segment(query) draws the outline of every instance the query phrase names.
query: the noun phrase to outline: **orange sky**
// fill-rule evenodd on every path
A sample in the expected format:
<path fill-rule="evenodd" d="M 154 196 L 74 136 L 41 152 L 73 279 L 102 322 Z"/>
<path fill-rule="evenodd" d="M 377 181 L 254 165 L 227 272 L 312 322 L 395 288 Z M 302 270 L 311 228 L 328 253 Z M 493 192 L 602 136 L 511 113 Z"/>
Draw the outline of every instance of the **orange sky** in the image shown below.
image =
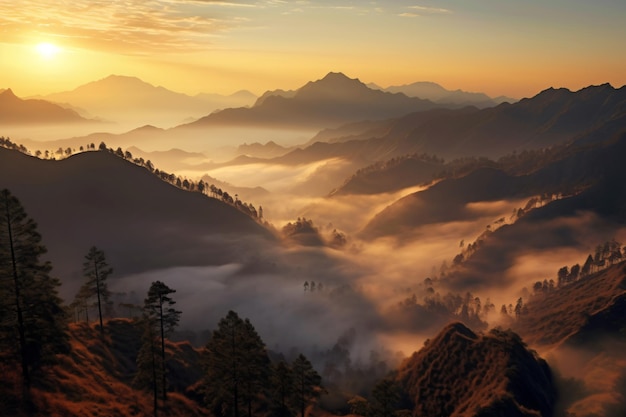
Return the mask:
<path fill-rule="evenodd" d="M 12 88 L 18 96 L 25 96 L 62 91 L 114 74 L 136 76 L 150 83 L 190 94 L 201 92 L 231 93 L 244 88 L 258 94 L 270 89 L 291 89 L 335 71 L 386 87 L 418 81 L 434 81 L 449 89 L 461 89 L 515 97 L 530 96 L 550 86 L 578 89 L 587 85 L 609 82 L 618 87 L 626 83 L 626 2 L 619 0 L 584 1 L 580 0 L 487 0 L 411 1 L 401 0 L 373 1 L 313 0 L 307 1 L 255 0 L 116 0 L 102 1 L 20 0 L 16 2 L 0 2 L 0 88 Z M 46 42 L 55 45 L 59 50 L 43 53 L 36 45 Z"/>

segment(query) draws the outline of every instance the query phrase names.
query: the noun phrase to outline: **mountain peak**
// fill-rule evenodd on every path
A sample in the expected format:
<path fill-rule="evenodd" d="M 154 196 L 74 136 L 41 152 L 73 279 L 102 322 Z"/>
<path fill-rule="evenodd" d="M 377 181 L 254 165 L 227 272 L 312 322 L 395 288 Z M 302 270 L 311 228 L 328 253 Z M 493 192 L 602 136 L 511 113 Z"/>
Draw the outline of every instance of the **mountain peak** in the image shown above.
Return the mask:
<path fill-rule="evenodd" d="M 14 93 L 11 88 L 6 88 L 8 89 L 2 90 L 0 92 L 0 96 L 7 98 L 17 98 L 17 97 Z"/>
<path fill-rule="evenodd" d="M 337 100 L 341 100 L 348 97 L 373 91 L 358 79 L 353 79 L 340 72 L 330 72 L 324 77 L 316 81 L 309 82 L 298 90 L 294 97 L 308 99 L 316 99 L 325 98 Z"/>

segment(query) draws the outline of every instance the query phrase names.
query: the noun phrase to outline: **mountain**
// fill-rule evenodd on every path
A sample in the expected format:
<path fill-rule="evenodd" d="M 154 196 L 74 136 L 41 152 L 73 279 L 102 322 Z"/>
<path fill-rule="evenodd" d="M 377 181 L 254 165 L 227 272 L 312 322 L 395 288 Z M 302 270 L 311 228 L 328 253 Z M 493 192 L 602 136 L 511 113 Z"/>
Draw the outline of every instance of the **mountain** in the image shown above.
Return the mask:
<path fill-rule="evenodd" d="M 581 210 L 592 211 L 601 217 L 621 222 L 626 205 L 626 193 L 616 186 L 626 179 L 626 170 L 619 157 L 626 149 L 626 130 L 620 139 L 608 144 L 597 144 L 593 147 L 580 147 L 573 145 L 554 148 L 552 151 L 521 154 L 512 162 L 499 164 L 486 161 L 477 165 L 475 169 L 458 178 L 447 178 L 427 189 L 407 196 L 390 205 L 376 216 L 364 229 L 363 237 L 375 237 L 408 234 L 423 225 L 453 221 L 465 221 L 477 217 L 472 208 L 472 203 L 482 203 L 516 199 L 527 199 L 539 195 L 563 195 L 569 197 L 552 202 L 529 214 L 530 219 L 540 216 L 544 218 L 555 218 L 572 215 Z"/>
<path fill-rule="evenodd" d="M 351 142 L 354 152 L 371 161 L 387 159 L 411 153 L 427 153 L 446 158 L 458 158 L 470 156 L 482 156 L 496 158 L 511 152 L 553 146 L 557 144 L 582 138 L 604 140 L 623 128 L 626 115 L 626 86 L 616 89 L 607 84 L 585 88 L 575 92 L 564 89 L 548 89 L 531 98 L 525 99 L 513 104 L 504 103 L 493 108 L 479 109 L 471 107 L 460 109 L 439 109 L 413 113 L 388 121 L 382 121 L 376 125 L 365 125 L 361 131 L 352 130 L 347 138 L 342 131 L 336 139 L 326 133 L 325 138 L 327 142 Z"/>
<path fill-rule="evenodd" d="M 277 144 L 273 141 L 270 141 L 263 144 L 257 142 L 249 144 L 245 143 L 238 146 L 236 153 L 239 155 L 244 155 L 253 157 L 264 158 L 268 158 L 279 157 L 287 153 L 289 149 Z"/>
<path fill-rule="evenodd" d="M 253 104 L 254 96 L 245 92 L 236 93 L 230 96 L 225 96 L 214 94 L 200 94 L 194 97 L 171 91 L 163 87 L 149 84 L 136 77 L 111 75 L 103 79 L 82 85 L 71 91 L 62 92 L 46 95 L 45 99 L 61 103 L 66 103 L 86 109 L 90 113 L 109 120 L 121 123 L 131 123 L 135 125 L 151 124 L 162 127 L 167 127 L 182 123 L 184 119 L 201 117 L 218 109 L 235 106 L 243 106 Z"/>
<path fill-rule="evenodd" d="M 499 416 L 522 417 L 553 416 L 557 393 L 551 370 L 545 361 L 529 350 L 519 336 L 512 332 L 494 329 L 485 334 L 476 334 L 461 323 L 454 323 L 449 325 L 402 364 L 395 379 L 409 398 L 415 415 L 426 417 L 450 416 L 455 417 L 492 417 Z"/>
<path fill-rule="evenodd" d="M 11 89 L 7 89 L 0 92 L 0 122 L 4 125 L 39 124 L 85 123 L 93 123 L 96 121 L 83 118 L 76 112 L 65 108 L 45 100 L 31 99 L 24 100 L 16 96 Z"/>
<path fill-rule="evenodd" d="M 257 245 L 273 241 L 273 235 L 266 229 L 234 207 L 196 192 L 185 191 L 162 181 L 147 170 L 105 151 L 86 152 L 58 161 L 42 160 L 0 147 L 0 189 L 7 188 L 21 201 L 29 215 L 37 221 L 55 271 L 63 282 L 63 297 L 70 300 L 74 295 L 82 275 L 80 271 L 84 255 L 89 247 L 95 245 L 104 250 L 111 265 L 115 265 L 116 276 L 161 268 L 182 266 L 221 265 L 228 263 L 246 261 L 249 252 L 257 252 Z"/>
<path fill-rule="evenodd" d="M 206 116 L 195 122 L 180 127 L 183 128 L 199 128 L 211 126 L 260 126 L 318 128 L 334 127 L 347 122 L 370 119 L 383 119 L 436 107 L 431 101 L 414 98 L 410 98 L 402 94 L 393 94 L 371 89 L 357 79 L 351 79 L 341 73 L 330 73 L 322 79 L 308 83 L 294 93 L 282 91 L 263 95 L 252 108 L 228 109 Z"/>
<path fill-rule="evenodd" d="M 497 98 L 492 98 L 483 93 L 467 92 L 459 89 L 454 91 L 445 89 L 439 84 L 432 82 L 416 82 L 408 85 L 391 86 L 382 90 L 394 93 L 402 93 L 410 97 L 417 97 L 430 100 L 437 103 L 442 103 L 462 105 L 472 105 L 481 108 L 492 107 L 504 102 L 513 103 L 518 100 L 501 96 Z"/>

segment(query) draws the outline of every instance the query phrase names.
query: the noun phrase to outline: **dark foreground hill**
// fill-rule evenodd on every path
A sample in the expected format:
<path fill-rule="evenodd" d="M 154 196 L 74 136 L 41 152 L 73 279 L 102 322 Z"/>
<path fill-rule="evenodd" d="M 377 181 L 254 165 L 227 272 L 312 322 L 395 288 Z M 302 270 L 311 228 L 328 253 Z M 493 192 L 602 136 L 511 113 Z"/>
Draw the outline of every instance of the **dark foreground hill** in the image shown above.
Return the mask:
<path fill-rule="evenodd" d="M 511 331 L 492 330 L 485 335 L 478 335 L 458 322 L 448 326 L 403 363 L 396 378 L 414 406 L 413 415 L 424 417 L 448 416 L 453 417 L 524 417 L 552 417 L 557 394 L 550 369 L 544 360 L 528 349 L 519 337 Z"/>
<path fill-rule="evenodd" d="M 7 188 L 21 201 L 29 215 L 38 222 L 40 232 L 49 251 L 48 256 L 54 267 L 54 274 L 59 276 L 64 284 L 62 296 L 72 298 L 81 277 L 82 261 L 90 246 L 95 245 L 104 250 L 117 275 L 178 266 L 218 265 L 243 261 L 260 246 L 274 239 L 270 232 L 251 218 L 229 205 L 198 193 L 185 191 L 162 181 L 147 170 L 105 151 L 81 153 L 61 161 L 42 160 L 0 147 L 0 189 Z"/>

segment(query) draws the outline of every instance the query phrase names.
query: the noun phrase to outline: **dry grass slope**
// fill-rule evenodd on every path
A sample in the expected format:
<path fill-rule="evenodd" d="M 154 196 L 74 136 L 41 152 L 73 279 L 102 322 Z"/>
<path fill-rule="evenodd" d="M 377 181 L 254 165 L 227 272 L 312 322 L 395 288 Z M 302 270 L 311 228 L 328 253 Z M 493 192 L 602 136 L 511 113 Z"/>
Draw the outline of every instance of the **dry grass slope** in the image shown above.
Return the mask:
<path fill-rule="evenodd" d="M 528 350 L 519 337 L 511 331 L 493 330 L 483 335 L 476 334 L 459 322 L 445 327 L 436 338 L 428 342 L 420 351 L 415 353 L 401 366 L 397 379 L 414 405 L 414 414 L 425 417 L 448 416 L 452 417 L 523 416 L 552 416 L 556 395 L 551 372 L 546 363 L 533 352 Z"/>
<path fill-rule="evenodd" d="M 538 295 L 527 303 L 528 314 L 522 316 L 516 325 L 516 329 L 529 344 L 536 346 L 552 346 L 564 343 L 571 343 L 578 344 L 593 341 L 594 337 L 600 334 L 607 334 L 617 335 L 624 328 L 623 319 L 626 306 L 626 264 L 622 263 L 587 276 L 573 283 L 546 294 Z"/>
<path fill-rule="evenodd" d="M 45 379 L 37 381 L 32 395 L 36 411 L 28 416 L 65 417 L 111 417 L 148 416 L 152 415 L 152 397 L 149 393 L 135 389 L 131 384 L 136 367 L 135 361 L 140 345 L 140 332 L 130 320 L 114 319 L 105 323 L 105 337 L 101 340 L 97 326 L 83 323 L 70 325 L 72 349 L 71 355 L 59 357 L 59 364 L 49 369 Z M 176 417 L 191 416 L 205 416 L 209 414 L 192 400 L 185 396 L 185 388 L 199 380 L 199 353 L 186 342 L 176 343 L 168 343 L 166 348 L 169 356 L 168 366 L 171 370 L 170 377 L 170 386 L 173 391 L 168 396 L 167 408 L 162 409 L 159 415 Z M 3 376 L 14 379 L 18 387 L 18 369 L 7 369 Z M 12 415 L 16 415 L 16 410 L 19 403 L 16 393 L 12 393 Z"/>

